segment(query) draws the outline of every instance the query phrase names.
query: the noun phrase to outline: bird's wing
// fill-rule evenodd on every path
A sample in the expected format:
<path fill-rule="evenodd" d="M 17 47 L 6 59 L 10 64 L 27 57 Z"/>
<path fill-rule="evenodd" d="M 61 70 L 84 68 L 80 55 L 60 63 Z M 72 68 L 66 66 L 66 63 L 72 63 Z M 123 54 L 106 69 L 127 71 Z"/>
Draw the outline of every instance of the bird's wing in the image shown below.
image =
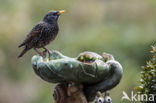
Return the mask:
<path fill-rule="evenodd" d="M 42 30 L 46 24 L 47 23 L 41 22 L 37 24 L 31 31 L 27 36 L 25 40 L 19 45 L 19 47 L 23 46 L 31 41 L 35 36 L 39 35 L 42 31 Z"/>

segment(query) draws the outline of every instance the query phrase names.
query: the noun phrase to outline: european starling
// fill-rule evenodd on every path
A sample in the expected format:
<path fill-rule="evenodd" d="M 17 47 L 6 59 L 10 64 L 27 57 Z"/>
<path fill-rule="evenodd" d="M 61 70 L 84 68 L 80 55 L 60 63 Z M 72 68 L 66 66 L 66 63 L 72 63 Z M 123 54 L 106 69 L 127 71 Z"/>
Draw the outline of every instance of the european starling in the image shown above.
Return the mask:
<path fill-rule="evenodd" d="M 36 25 L 35 26 L 30 32 L 27 36 L 26 39 L 17 47 L 21 47 L 24 46 L 24 49 L 18 57 L 18 58 L 23 56 L 27 51 L 33 48 L 36 52 L 42 56 L 44 56 L 44 52 L 48 52 L 49 56 L 50 55 L 50 51 L 46 48 L 44 47 L 52 41 L 54 40 L 58 33 L 59 29 L 58 24 L 57 22 L 60 15 L 66 11 L 62 10 L 60 11 L 51 11 L 47 13 L 44 17 L 42 21 L 41 21 Z M 39 48 L 42 48 L 46 51 L 42 52 L 41 52 L 37 49 Z"/>

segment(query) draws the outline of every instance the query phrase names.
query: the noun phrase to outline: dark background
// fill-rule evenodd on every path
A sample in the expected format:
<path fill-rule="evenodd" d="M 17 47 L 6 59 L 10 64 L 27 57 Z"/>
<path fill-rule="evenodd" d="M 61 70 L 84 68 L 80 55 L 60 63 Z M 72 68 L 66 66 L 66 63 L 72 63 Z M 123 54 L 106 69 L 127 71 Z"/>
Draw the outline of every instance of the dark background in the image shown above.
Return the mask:
<path fill-rule="evenodd" d="M 100 54 L 103 52 L 111 53 L 122 65 L 124 70 L 124 75 L 119 85 L 111 90 L 111 96 L 114 103 L 121 103 L 122 91 L 129 93 L 134 90 L 138 83 L 140 76 L 141 66 L 145 64 L 150 58 L 150 52 L 151 48 L 150 46 L 155 44 L 156 38 L 156 18 L 156 0 L 0 0 L 0 103 L 52 103 L 52 92 L 55 84 L 50 84 L 42 80 L 35 75 L 31 66 L 31 57 L 37 53 L 32 50 L 25 54 L 21 59 L 17 59 L 17 55 L 21 52 L 22 49 L 17 48 L 18 46 L 26 36 L 26 35 L 38 21 L 40 21 L 45 14 L 51 10 L 58 10 L 65 9 L 67 12 L 60 17 L 59 22 L 60 30 L 59 34 L 54 42 L 47 46 L 51 50 L 55 49 L 59 51 L 68 56 L 75 57 L 81 52 L 86 51 L 91 51 L 96 52 Z"/>

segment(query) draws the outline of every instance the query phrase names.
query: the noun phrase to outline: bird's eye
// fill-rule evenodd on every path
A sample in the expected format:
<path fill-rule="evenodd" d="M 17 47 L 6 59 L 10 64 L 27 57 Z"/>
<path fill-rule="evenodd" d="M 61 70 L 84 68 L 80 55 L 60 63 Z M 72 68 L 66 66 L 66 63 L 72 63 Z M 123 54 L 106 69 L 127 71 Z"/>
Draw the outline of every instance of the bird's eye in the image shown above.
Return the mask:
<path fill-rule="evenodd" d="M 97 101 L 97 103 L 103 103 L 104 102 L 104 98 L 100 97 L 99 97 Z"/>
<path fill-rule="evenodd" d="M 106 103 L 112 103 L 112 101 L 111 97 L 107 96 L 106 99 Z"/>
<path fill-rule="evenodd" d="M 59 13 L 57 12 L 53 13 L 53 15 L 55 16 Z"/>

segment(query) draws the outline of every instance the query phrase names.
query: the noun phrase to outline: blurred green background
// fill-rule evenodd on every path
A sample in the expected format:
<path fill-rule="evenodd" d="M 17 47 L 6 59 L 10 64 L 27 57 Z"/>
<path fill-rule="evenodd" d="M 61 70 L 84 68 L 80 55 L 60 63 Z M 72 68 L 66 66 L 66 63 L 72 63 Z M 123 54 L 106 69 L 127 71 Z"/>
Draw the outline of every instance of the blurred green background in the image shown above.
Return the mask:
<path fill-rule="evenodd" d="M 122 91 L 125 91 L 130 94 L 130 93 L 138 84 L 139 79 L 140 75 L 141 66 L 145 64 L 149 60 L 151 47 L 156 41 L 156 0 L 0 0 L 0 103 L 53 103 L 52 95 L 54 84 L 47 83 L 35 75 L 31 66 L 31 57 L 37 53 L 32 50 L 27 53 L 21 58 L 17 59 L 18 54 L 20 53 L 22 49 L 19 49 L 18 46 L 26 36 L 26 35 L 38 21 L 40 21 L 45 14 L 50 10 L 58 10 L 65 9 L 67 12 L 60 17 L 59 22 L 60 30 L 59 34 L 55 40 L 51 44 L 47 46 L 50 50 L 55 49 L 59 51 L 68 56 L 74 57 L 78 55 L 78 53 L 85 51 L 91 51 L 96 52 L 100 54 L 103 52 L 111 53 L 122 65 L 124 70 L 124 75 L 119 85 L 111 90 L 111 96 L 114 103 L 121 103 Z M 126 100 L 124 103 L 128 103 Z"/>

